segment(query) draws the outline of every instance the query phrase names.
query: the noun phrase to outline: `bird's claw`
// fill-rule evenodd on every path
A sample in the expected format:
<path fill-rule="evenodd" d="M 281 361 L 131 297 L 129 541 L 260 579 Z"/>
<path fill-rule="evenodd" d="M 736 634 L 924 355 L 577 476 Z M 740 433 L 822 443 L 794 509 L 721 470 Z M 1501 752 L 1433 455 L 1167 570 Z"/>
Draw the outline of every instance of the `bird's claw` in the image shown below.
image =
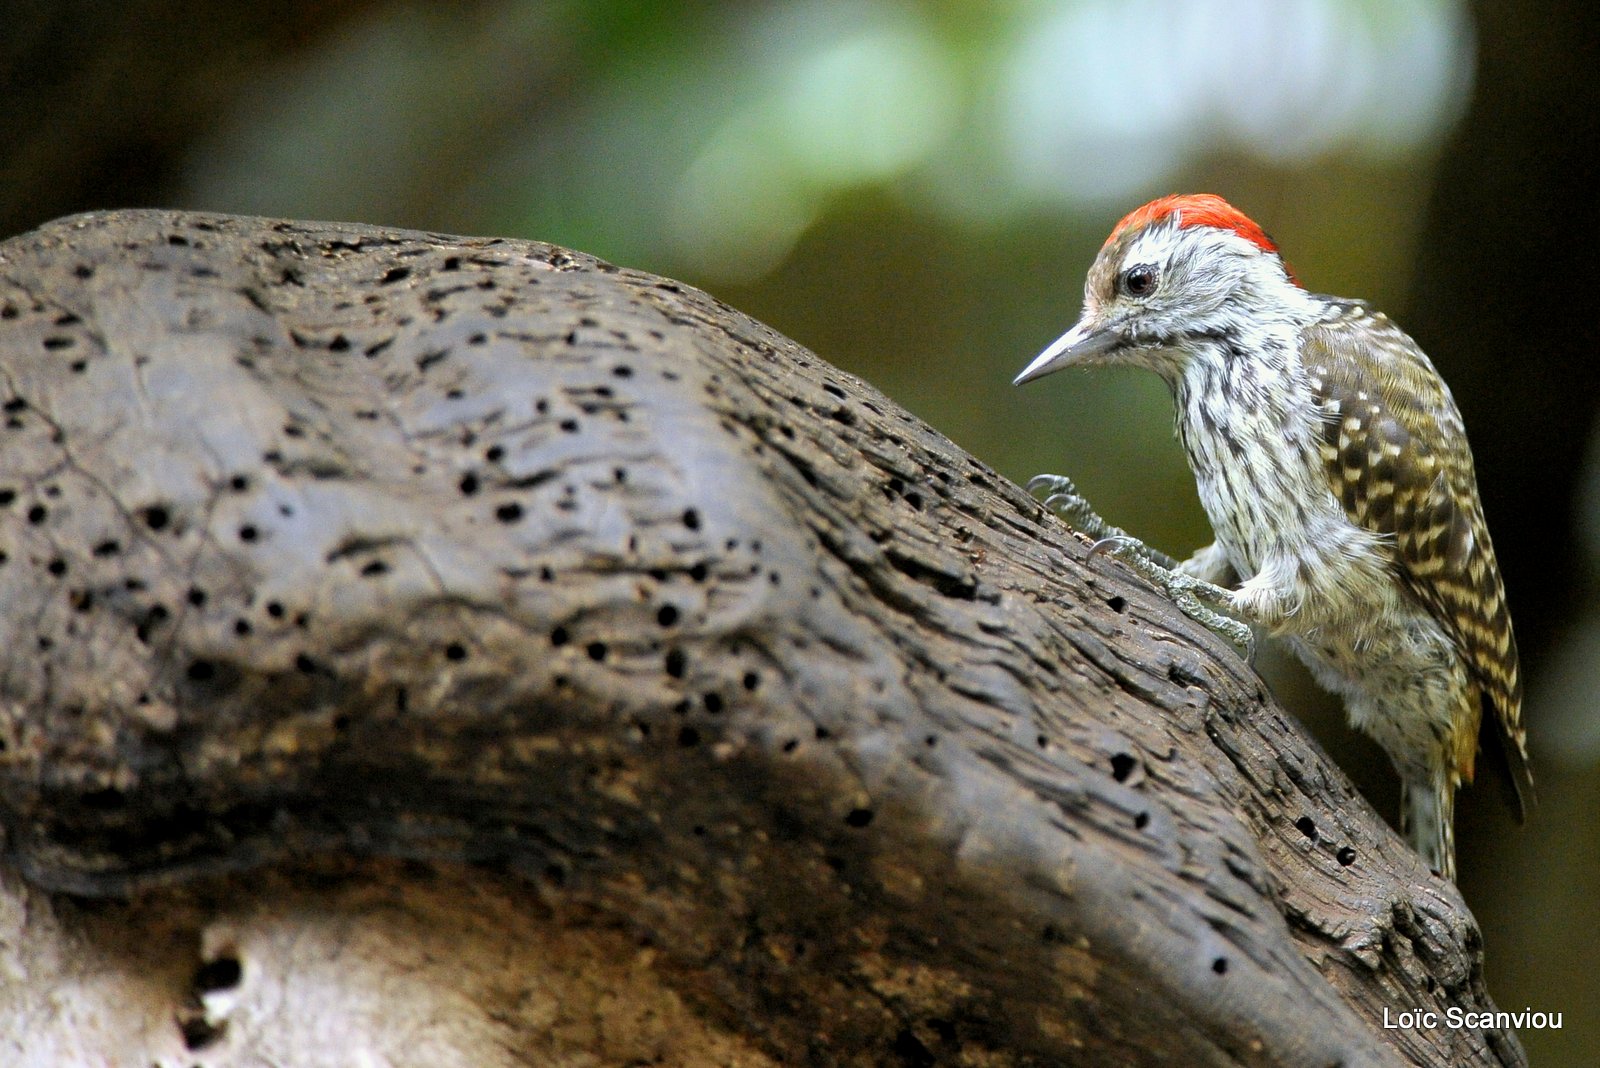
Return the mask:
<path fill-rule="evenodd" d="M 1069 478 L 1065 476 L 1045 473 L 1037 475 L 1030 479 L 1026 487 L 1027 491 L 1031 494 L 1037 493 L 1041 490 L 1048 489 L 1053 492 L 1064 492 L 1076 494 L 1076 487 Z"/>
<path fill-rule="evenodd" d="M 1067 476 L 1042 474 L 1031 479 L 1027 486 L 1030 493 L 1048 492 L 1041 502 L 1075 529 L 1095 539 L 1089 551 L 1089 558 L 1104 553 L 1122 561 L 1165 592 L 1183 613 L 1239 648 L 1247 660 L 1253 663 L 1255 650 L 1254 632 L 1249 625 L 1224 613 L 1232 607 L 1232 598 L 1226 589 L 1193 577 L 1177 569 L 1177 562 L 1101 519 Z"/>
<path fill-rule="evenodd" d="M 1088 555 L 1090 559 L 1103 553 L 1108 553 L 1118 558 L 1125 558 L 1129 556 L 1138 556 L 1148 561 L 1147 548 L 1137 538 L 1124 534 L 1103 537 L 1094 542 L 1090 547 Z"/>
<path fill-rule="evenodd" d="M 1026 487 L 1031 494 L 1048 491 L 1041 503 L 1075 529 L 1093 538 L 1101 539 L 1121 533 L 1098 515 L 1068 477 L 1060 475 L 1042 474 L 1031 478 Z"/>

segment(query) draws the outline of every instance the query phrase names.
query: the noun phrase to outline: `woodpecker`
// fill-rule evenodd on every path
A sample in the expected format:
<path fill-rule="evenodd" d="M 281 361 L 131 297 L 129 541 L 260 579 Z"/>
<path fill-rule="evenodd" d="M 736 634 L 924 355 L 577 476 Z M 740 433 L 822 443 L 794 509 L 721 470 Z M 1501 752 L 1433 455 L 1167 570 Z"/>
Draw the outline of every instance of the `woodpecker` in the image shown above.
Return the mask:
<path fill-rule="evenodd" d="M 1179 565 L 1100 520 L 1066 477 L 1041 475 L 1029 487 L 1048 491 L 1047 504 L 1165 588 L 1184 611 L 1248 647 L 1253 626 L 1285 641 L 1323 686 L 1344 698 L 1349 721 L 1385 749 L 1402 783 L 1401 830 L 1433 871 L 1454 880 L 1453 802 L 1458 785 L 1473 780 L 1482 727 L 1483 752 L 1509 779 L 1508 799 L 1520 823 L 1533 797 L 1521 716 L 1522 686 L 1512 625 L 1482 508 L 1463 422 L 1446 384 L 1418 345 L 1386 316 L 1360 301 L 1308 293 L 1262 228 L 1217 195 L 1166 196 L 1136 209 L 1118 222 L 1088 272 L 1081 319 L 1015 377 L 1018 385 L 1069 366 L 1133 366 L 1156 372 L 1173 392 L 1177 433 L 1217 540 Z"/>

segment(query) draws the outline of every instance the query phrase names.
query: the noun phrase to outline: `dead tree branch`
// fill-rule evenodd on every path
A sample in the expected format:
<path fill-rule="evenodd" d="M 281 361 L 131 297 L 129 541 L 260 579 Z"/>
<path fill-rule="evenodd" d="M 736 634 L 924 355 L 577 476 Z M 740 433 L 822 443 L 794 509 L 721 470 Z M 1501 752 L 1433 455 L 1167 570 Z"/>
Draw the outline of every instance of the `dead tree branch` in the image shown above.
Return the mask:
<path fill-rule="evenodd" d="M 1510 1028 L 1383 1030 L 1383 1011 L 1487 1009 L 1478 929 L 1453 887 L 1429 876 L 1238 658 L 1114 562 L 1096 558 L 1024 493 L 868 386 L 695 289 L 539 243 L 164 211 L 71 217 L 0 245 L 0 555 L 0 812 L 11 874 L 0 873 L 6 972 L 0 1011 L 28 1022 L 0 1045 L 6 1063 L 79 1048 L 85 1064 L 116 1040 L 154 1062 L 177 1041 L 231 1064 L 282 1063 L 345 1063 L 358 1044 L 403 1063 L 555 1063 L 553 1053 L 624 1063 L 648 1045 L 674 1063 L 1369 1065 L 1523 1064 Z"/>

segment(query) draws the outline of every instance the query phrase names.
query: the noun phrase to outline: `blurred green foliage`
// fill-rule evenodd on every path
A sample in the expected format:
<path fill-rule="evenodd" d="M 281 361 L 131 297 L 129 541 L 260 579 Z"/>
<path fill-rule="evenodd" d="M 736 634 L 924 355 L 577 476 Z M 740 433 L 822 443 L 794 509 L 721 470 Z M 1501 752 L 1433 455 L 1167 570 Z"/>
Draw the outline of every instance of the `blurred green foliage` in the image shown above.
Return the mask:
<path fill-rule="evenodd" d="M 186 205 L 271 215 L 331 217 L 537 237 L 698 283 L 857 372 L 1014 477 L 1040 467 L 1069 468 L 1108 514 L 1179 550 L 1206 538 L 1158 384 L 1121 373 L 1057 381 L 1014 394 L 1009 376 L 1075 317 L 1083 272 L 1111 221 L 1142 199 L 1179 188 L 1218 189 L 1266 221 L 1313 284 L 1400 304 L 1429 162 L 1465 104 L 1473 47 L 1466 14 L 1450 0 L 1373 5 L 1336 0 L 1243 3 L 818 0 L 796 3 L 501 2 L 459 8 L 392 4 L 264 77 L 189 158 L 178 197 Z"/>

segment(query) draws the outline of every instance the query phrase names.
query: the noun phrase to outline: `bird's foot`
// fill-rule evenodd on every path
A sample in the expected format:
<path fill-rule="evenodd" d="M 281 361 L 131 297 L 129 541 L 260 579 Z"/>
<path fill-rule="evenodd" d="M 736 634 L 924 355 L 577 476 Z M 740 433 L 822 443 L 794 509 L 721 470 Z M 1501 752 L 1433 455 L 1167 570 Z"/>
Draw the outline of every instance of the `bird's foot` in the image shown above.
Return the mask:
<path fill-rule="evenodd" d="M 1077 530 L 1094 539 L 1121 536 L 1125 533 L 1113 527 L 1097 514 L 1067 475 L 1040 474 L 1029 480 L 1027 491 L 1032 494 L 1045 493 L 1041 503 Z"/>
<path fill-rule="evenodd" d="M 1107 522 L 1096 513 L 1071 480 L 1061 475 L 1042 474 L 1030 479 L 1027 488 L 1032 493 L 1046 493 L 1041 502 L 1075 529 L 1096 540 L 1090 550 L 1090 556 L 1105 552 L 1122 561 L 1165 592 L 1182 612 L 1240 649 L 1247 660 L 1253 662 L 1255 646 L 1253 631 L 1249 625 L 1224 613 L 1234 606 L 1229 590 L 1179 571 L 1178 562 Z"/>
<path fill-rule="evenodd" d="M 1120 560 L 1165 592 L 1183 613 L 1239 648 L 1246 660 L 1253 663 L 1255 650 L 1254 632 L 1248 624 L 1224 613 L 1233 608 L 1233 598 L 1228 590 L 1157 562 L 1151 550 L 1137 539 L 1125 534 L 1117 534 L 1100 539 L 1090 548 L 1090 557 L 1104 552 Z"/>
<path fill-rule="evenodd" d="M 1176 569 L 1179 565 L 1174 559 L 1152 548 L 1100 517 L 1069 478 L 1061 475 L 1042 474 L 1030 479 L 1027 488 L 1030 493 L 1045 492 L 1042 503 L 1075 530 L 1086 535 L 1097 543 L 1118 540 L 1129 544 L 1129 551 L 1137 551 L 1150 563 L 1168 570 Z"/>

